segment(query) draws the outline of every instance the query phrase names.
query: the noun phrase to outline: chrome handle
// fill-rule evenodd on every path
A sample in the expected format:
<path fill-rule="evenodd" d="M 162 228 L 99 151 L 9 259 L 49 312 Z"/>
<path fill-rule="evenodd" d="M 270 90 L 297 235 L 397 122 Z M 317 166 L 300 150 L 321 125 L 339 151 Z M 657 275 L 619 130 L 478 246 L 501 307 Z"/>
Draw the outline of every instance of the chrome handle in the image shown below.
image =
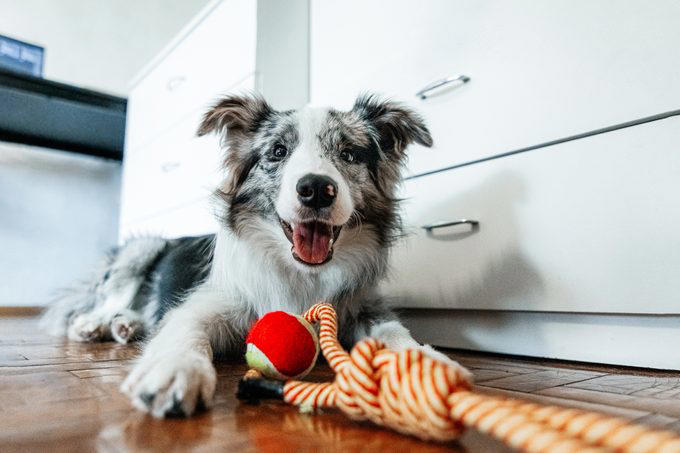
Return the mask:
<path fill-rule="evenodd" d="M 416 93 L 416 96 L 423 100 L 427 99 L 428 93 L 436 89 L 449 84 L 456 82 L 460 82 L 460 84 L 464 84 L 470 82 L 470 77 L 463 75 L 455 75 L 449 77 L 438 80 L 431 83 Z"/>
<path fill-rule="evenodd" d="M 186 77 L 182 76 L 176 76 L 169 79 L 166 85 L 167 90 L 171 92 L 175 91 L 178 88 L 186 81 Z"/>
<path fill-rule="evenodd" d="M 460 219 L 461 220 L 439 222 L 433 224 L 423 225 L 421 228 L 429 232 L 433 231 L 435 229 L 465 224 L 470 225 L 474 228 L 479 225 L 479 221 L 475 220 L 464 219 Z"/>
<path fill-rule="evenodd" d="M 162 172 L 167 173 L 173 171 L 179 167 L 181 163 L 177 162 L 166 162 L 161 164 L 161 168 Z"/>

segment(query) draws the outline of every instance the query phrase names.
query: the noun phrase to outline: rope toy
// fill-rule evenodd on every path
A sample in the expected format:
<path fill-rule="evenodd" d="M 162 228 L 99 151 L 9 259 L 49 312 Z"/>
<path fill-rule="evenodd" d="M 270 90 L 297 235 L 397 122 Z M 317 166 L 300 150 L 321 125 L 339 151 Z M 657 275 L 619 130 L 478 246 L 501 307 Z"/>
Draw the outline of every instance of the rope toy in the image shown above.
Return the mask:
<path fill-rule="evenodd" d="M 366 420 L 424 440 L 450 441 L 460 436 L 465 428 L 473 428 L 489 435 L 518 450 L 529 452 L 591 452 L 680 453 L 680 437 L 675 433 L 648 428 L 623 419 L 592 412 L 544 405 L 513 399 L 476 393 L 457 367 L 429 357 L 419 350 L 390 351 L 377 339 L 368 338 L 357 343 L 349 355 L 337 341 L 337 315 L 331 305 L 322 303 L 312 306 L 303 317 L 311 323 L 319 323 L 321 351 L 336 374 L 334 382 L 314 383 L 291 380 L 281 382 L 247 376 L 240 381 L 237 396 L 241 399 L 277 398 L 308 411 L 323 408 L 337 408 L 355 420 Z"/>

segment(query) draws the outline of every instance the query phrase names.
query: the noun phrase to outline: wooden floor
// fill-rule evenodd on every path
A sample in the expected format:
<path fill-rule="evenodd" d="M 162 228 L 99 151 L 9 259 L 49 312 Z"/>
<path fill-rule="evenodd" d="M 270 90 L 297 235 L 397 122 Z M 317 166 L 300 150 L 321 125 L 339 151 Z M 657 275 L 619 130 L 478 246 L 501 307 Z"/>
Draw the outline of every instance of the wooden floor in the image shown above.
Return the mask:
<path fill-rule="evenodd" d="M 190 419 L 155 420 L 134 410 L 117 389 L 137 352 L 134 346 L 125 347 L 112 343 L 87 345 L 71 343 L 49 337 L 39 332 L 34 318 L 0 317 L 0 452 L 57 451 L 77 452 L 82 451 L 157 451 L 162 452 L 207 451 L 322 452 L 383 451 L 455 451 L 484 452 L 507 451 L 493 441 L 473 432 L 467 432 L 459 442 L 443 445 L 423 442 L 366 424 L 350 422 L 340 414 L 331 412 L 314 415 L 301 414 L 294 408 L 273 401 L 256 405 L 240 404 L 234 396 L 237 382 L 246 368 L 240 363 L 218 363 L 219 384 L 213 409 Z M 473 371 L 480 391 L 518 396 L 544 402 L 602 411 L 635 419 L 648 424 L 680 431 L 680 373 L 658 372 L 529 360 L 452 351 L 451 355 Z M 315 379 L 330 379 L 331 375 L 326 367 L 314 372 Z"/>

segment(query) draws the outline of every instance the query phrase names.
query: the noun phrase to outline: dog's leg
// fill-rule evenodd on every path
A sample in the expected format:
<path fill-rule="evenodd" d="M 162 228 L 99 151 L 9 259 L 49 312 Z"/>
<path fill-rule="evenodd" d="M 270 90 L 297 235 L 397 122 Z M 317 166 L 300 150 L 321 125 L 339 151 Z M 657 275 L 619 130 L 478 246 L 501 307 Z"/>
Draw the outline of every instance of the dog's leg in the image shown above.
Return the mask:
<path fill-rule="evenodd" d="M 376 322 L 369 327 L 368 336 L 381 340 L 390 350 L 399 351 L 406 349 L 419 349 L 428 356 L 432 358 L 446 363 L 457 368 L 461 377 L 462 375 L 471 385 L 473 381 L 473 376 L 467 369 L 441 352 L 434 349 L 431 345 L 418 343 L 411 335 L 407 328 L 402 325 L 398 320 L 394 319 L 389 321 Z"/>
<path fill-rule="evenodd" d="M 67 333 L 69 339 L 82 342 L 102 340 L 108 340 L 113 338 L 122 343 L 126 343 L 132 334 L 137 335 L 141 333 L 141 318 L 131 311 L 129 307 L 140 288 L 144 278 L 139 277 L 129 279 L 109 293 L 102 302 L 91 311 L 76 316 L 68 328 Z M 117 315 L 122 316 L 116 325 L 112 326 L 112 322 Z M 134 322 L 135 329 L 123 329 L 124 325 L 132 326 Z M 115 327 L 116 331 L 112 332 L 112 327 Z"/>
<path fill-rule="evenodd" d="M 134 406 L 143 411 L 150 412 L 154 417 L 177 416 L 187 416 L 193 413 L 200 402 L 207 406 L 211 403 L 216 383 L 216 372 L 212 363 L 214 352 L 221 352 L 238 344 L 241 329 L 247 325 L 246 316 L 239 313 L 235 306 L 224 299 L 224 295 L 212 291 L 207 285 L 203 285 L 190 295 L 184 303 L 167 314 L 158 333 L 148 344 L 133 370 L 122 384 L 121 390 L 130 397 Z"/>
<path fill-rule="evenodd" d="M 407 328 L 401 324 L 392 310 L 384 304 L 380 298 L 368 298 L 362 305 L 353 322 L 346 323 L 354 332 L 354 342 L 366 337 L 371 337 L 379 339 L 390 349 L 396 351 L 407 349 L 419 349 L 432 358 L 446 363 L 459 369 L 460 373 L 470 384 L 473 380 L 471 373 L 457 362 L 435 349 L 430 345 L 418 343 L 412 336 Z"/>

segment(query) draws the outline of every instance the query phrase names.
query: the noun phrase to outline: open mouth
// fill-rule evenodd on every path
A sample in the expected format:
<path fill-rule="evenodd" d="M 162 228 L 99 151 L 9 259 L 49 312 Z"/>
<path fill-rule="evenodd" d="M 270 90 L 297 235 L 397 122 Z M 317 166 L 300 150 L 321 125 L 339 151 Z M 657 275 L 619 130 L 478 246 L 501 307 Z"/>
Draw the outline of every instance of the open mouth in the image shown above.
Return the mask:
<path fill-rule="evenodd" d="M 313 266 L 325 264 L 332 259 L 333 253 L 333 244 L 338 237 L 342 226 L 334 226 L 328 223 L 320 221 L 308 221 L 292 224 L 280 219 L 279 219 L 285 235 L 292 245 L 291 251 L 293 256 L 297 261 L 307 265 Z"/>

